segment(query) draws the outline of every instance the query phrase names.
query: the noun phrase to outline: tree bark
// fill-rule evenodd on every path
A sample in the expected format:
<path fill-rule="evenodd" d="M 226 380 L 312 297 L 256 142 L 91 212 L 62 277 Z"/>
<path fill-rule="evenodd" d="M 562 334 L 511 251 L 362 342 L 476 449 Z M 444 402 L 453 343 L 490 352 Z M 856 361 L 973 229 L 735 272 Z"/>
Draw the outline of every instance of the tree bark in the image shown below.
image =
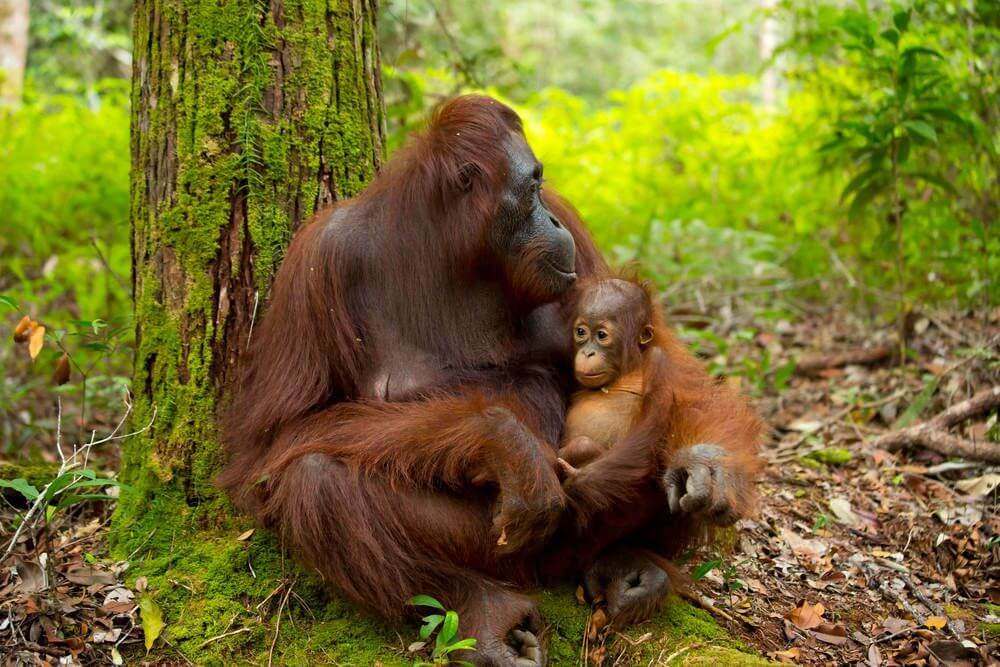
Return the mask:
<path fill-rule="evenodd" d="M 135 4 L 131 139 L 131 219 L 135 326 L 133 426 L 153 425 L 124 444 L 121 477 L 131 486 L 121 497 L 111 531 L 112 550 L 149 575 L 152 596 L 166 595 L 172 581 L 191 579 L 188 587 L 206 595 L 204 565 L 178 567 L 179 554 L 198 553 L 214 531 L 230 530 L 235 523 L 229 504 L 212 483 L 223 459 L 214 417 L 264 306 L 271 279 L 294 230 L 319 208 L 358 193 L 381 165 L 385 131 L 376 25 L 377 0 L 139 0 Z M 186 645 L 178 618 L 192 619 L 194 598 L 163 607 L 179 650 L 197 655 L 197 632 Z M 169 553 L 177 570 L 170 578 L 151 564 Z M 207 551 L 229 558 L 232 537 Z M 234 602 L 251 590 L 228 592 Z"/>
<path fill-rule="evenodd" d="M 0 0 L 0 107 L 18 107 L 21 101 L 27 55 L 29 28 L 29 0 Z"/>

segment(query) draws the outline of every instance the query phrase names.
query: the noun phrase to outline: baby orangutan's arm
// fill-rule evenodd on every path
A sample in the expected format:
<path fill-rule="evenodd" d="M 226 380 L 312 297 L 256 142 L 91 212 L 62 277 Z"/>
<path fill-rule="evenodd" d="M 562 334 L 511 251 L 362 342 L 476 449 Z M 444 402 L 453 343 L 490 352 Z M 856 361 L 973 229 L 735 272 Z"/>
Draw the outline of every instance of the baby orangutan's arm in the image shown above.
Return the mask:
<path fill-rule="evenodd" d="M 597 513 L 625 503 L 638 492 L 641 485 L 649 481 L 657 473 L 661 444 L 669 424 L 669 417 L 672 400 L 669 386 L 664 382 L 667 369 L 667 358 L 659 348 L 650 348 L 644 356 L 644 388 L 639 418 L 626 435 L 608 450 L 580 468 L 562 454 L 579 439 L 572 441 L 559 452 L 559 464 L 565 477 L 563 484 L 569 502 L 576 512 L 578 522 L 582 527 Z"/>

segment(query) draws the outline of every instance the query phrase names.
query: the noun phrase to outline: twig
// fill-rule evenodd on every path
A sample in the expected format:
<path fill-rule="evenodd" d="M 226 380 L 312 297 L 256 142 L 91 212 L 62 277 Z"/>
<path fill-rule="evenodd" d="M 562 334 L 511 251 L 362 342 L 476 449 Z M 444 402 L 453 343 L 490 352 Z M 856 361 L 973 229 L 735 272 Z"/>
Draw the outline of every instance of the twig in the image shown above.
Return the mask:
<path fill-rule="evenodd" d="M 849 350 L 834 353 L 805 355 L 796 362 L 795 373 L 801 375 L 814 375 L 824 370 L 851 365 L 873 365 L 891 358 L 898 349 L 898 342 L 894 341 L 870 348 Z"/>
<path fill-rule="evenodd" d="M 294 580 L 288 585 L 279 605 L 274 636 L 269 650 L 268 663 L 268 667 L 272 667 L 273 659 L 273 654 L 280 631 L 281 620 L 283 611 L 295 582 Z"/>
<path fill-rule="evenodd" d="M 222 639 L 226 637 L 231 636 L 245 632 L 250 632 L 251 628 L 244 627 L 233 631 L 227 632 L 207 640 L 200 645 L 199 648 L 203 648 L 209 644 L 215 641 Z"/>
<path fill-rule="evenodd" d="M 258 308 L 259 298 L 259 290 L 256 290 L 255 293 L 254 305 L 251 317 L 251 320 L 248 333 L 246 349 L 249 350 L 256 316 Z"/>
<path fill-rule="evenodd" d="M 694 603 L 709 613 L 717 615 L 732 623 L 736 623 L 736 619 L 732 616 L 719 608 L 710 600 L 704 596 L 694 592 L 686 591 L 682 593 L 682 597 Z"/>
<path fill-rule="evenodd" d="M 132 411 L 132 402 L 126 397 L 126 412 L 110 434 L 104 438 L 97 440 L 93 439 L 79 448 L 74 446 L 73 454 L 63 460 L 55 476 L 49 483 L 45 485 L 25 515 L 11 539 L 0 561 L 6 560 L 13 550 L 25 528 L 33 525 L 44 503 L 48 502 L 47 494 L 54 481 L 70 470 L 85 465 L 86 457 L 92 447 L 110 441 L 123 439 L 143 432 L 151 427 L 156 415 L 156 407 L 153 408 L 153 414 L 149 423 L 141 429 L 124 435 L 117 435 Z"/>
<path fill-rule="evenodd" d="M 971 398 L 950 407 L 931 419 L 920 424 L 882 435 L 873 442 L 874 446 L 891 452 L 913 446 L 921 446 L 945 455 L 987 461 L 993 463 L 1000 463 L 1000 445 L 994 443 L 970 441 L 947 433 L 947 429 L 960 423 L 966 419 L 988 411 L 1000 406 L 1000 385 L 977 393 Z"/>
<path fill-rule="evenodd" d="M 697 649 L 703 646 L 705 643 L 698 643 L 686 646 L 679 649 L 670 655 L 661 663 L 656 664 L 668 665 L 673 660 L 680 657 L 686 652 Z"/>
<path fill-rule="evenodd" d="M 906 391 L 900 391 L 886 397 L 858 405 L 852 403 L 821 421 L 818 428 L 803 433 L 797 438 L 787 443 L 780 444 L 772 450 L 775 454 L 770 458 L 775 462 L 783 462 L 798 457 L 797 448 L 811 435 L 817 434 L 830 426 L 839 422 L 856 410 L 866 410 L 882 406 L 904 396 Z"/>
<path fill-rule="evenodd" d="M 98 244 L 96 239 L 91 235 L 90 240 L 92 246 L 96 252 L 99 260 L 107 271 L 108 271 L 119 285 L 127 294 L 131 294 L 131 288 L 111 266 Z"/>

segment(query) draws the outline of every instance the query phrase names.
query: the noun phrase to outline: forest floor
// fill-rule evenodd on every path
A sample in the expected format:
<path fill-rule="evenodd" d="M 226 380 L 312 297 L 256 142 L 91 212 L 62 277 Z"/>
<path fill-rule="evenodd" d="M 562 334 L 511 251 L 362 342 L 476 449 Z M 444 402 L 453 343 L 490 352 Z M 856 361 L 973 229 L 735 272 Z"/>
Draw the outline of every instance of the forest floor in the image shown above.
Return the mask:
<path fill-rule="evenodd" d="M 996 409 L 969 412 L 969 419 L 949 431 L 955 438 L 940 438 L 949 446 L 960 440 L 974 448 L 993 449 L 992 463 L 948 456 L 904 442 L 897 435 L 1000 382 L 1000 311 L 989 314 L 952 313 L 913 317 L 912 359 L 904 366 L 890 364 L 893 336 L 844 316 L 819 315 L 757 335 L 727 352 L 730 358 L 761 358 L 764 348 L 779 369 L 786 359 L 800 358 L 798 370 L 778 389 L 773 382 L 781 371 L 771 372 L 757 405 L 774 433 L 765 453 L 768 464 L 760 489 L 764 501 L 757 519 L 740 522 L 731 553 L 706 550 L 691 561 L 695 577 L 714 565 L 694 586 L 702 600 L 731 631 L 776 661 L 812 664 L 923 665 L 996 664 L 1000 656 L 1000 524 L 996 490 L 1000 483 L 996 444 L 986 442 L 987 431 L 996 428 Z M 812 355 L 816 350 L 866 352 L 855 357 L 871 363 L 845 364 L 847 355 Z"/>
<path fill-rule="evenodd" d="M 923 665 L 997 664 L 1000 659 L 1000 463 L 952 456 L 918 446 L 913 438 L 878 439 L 886 433 L 912 434 L 914 426 L 1000 383 L 1000 310 L 989 313 L 941 313 L 913 318 L 912 356 L 905 365 L 894 364 L 891 330 L 876 330 L 841 311 L 807 314 L 793 323 L 731 315 L 689 323 L 688 334 L 721 370 L 736 371 L 772 429 L 757 518 L 740 522 L 721 547 L 703 548 L 684 563 L 696 580 L 690 597 L 740 640 L 776 661 L 812 664 Z M 107 560 L 105 540 L 111 504 L 93 501 L 54 515 L 38 544 L 23 538 L 0 564 L 0 656 L 30 664 L 122 664 L 122 654 L 142 654 L 143 628 L 155 638 L 163 630 L 155 608 L 140 610 L 143 577 L 126 586 L 128 562 Z M 934 443 L 989 451 L 988 431 L 996 428 L 996 408 L 968 412 Z M 681 664 L 704 647 L 694 640 L 662 650 L 649 664 Z M 0 510 L 0 526 L 12 526 L 20 508 L 5 494 Z M 855 359 L 809 357 L 817 351 L 867 351 Z M 619 636 L 631 643 L 651 640 L 641 625 Z M 629 664 L 618 650 L 601 651 L 605 664 Z M 280 625 L 279 614 L 261 613 L 260 623 Z M 114 454 L 97 464 L 114 473 Z"/>

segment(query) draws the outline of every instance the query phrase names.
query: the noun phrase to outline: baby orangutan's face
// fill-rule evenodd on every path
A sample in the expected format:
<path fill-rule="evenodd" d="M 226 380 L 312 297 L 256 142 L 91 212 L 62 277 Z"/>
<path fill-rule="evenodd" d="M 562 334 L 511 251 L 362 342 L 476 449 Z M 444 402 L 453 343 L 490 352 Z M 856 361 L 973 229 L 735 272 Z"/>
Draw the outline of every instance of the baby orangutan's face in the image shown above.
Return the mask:
<path fill-rule="evenodd" d="M 580 385 L 592 389 L 603 387 L 638 368 L 642 348 L 653 339 L 653 328 L 649 322 L 650 314 L 643 300 L 644 294 L 639 286 L 619 279 L 601 282 L 587 289 L 578 303 L 578 312 L 573 327 L 573 338 L 576 351 L 574 365 L 575 378 Z"/>
<path fill-rule="evenodd" d="M 623 346 L 615 324 L 612 320 L 604 318 L 595 320 L 580 315 L 574 324 L 574 341 L 576 352 L 574 364 L 574 372 L 577 382 L 582 386 L 593 389 L 599 388 L 615 381 L 620 376 Z"/>

